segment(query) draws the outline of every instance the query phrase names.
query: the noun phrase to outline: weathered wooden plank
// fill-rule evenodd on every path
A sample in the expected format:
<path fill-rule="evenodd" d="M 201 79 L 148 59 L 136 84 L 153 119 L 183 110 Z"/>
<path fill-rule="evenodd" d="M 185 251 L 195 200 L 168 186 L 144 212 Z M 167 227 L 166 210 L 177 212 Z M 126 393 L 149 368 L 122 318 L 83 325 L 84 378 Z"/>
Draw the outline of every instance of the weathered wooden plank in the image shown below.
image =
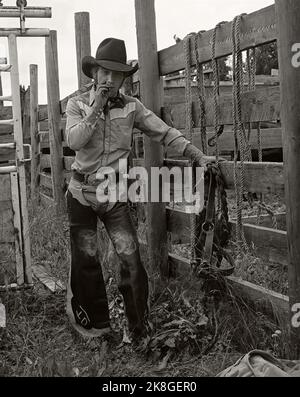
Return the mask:
<path fill-rule="evenodd" d="M 39 154 L 39 150 L 38 123 L 38 66 L 31 64 L 30 67 L 30 126 L 31 146 L 32 150 L 31 171 L 31 197 L 34 198 L 38 195 L 38 188 L 39 180 L 38 182 L 39 166 L 39 161 L 40 159 Z"/>
<path fill-rule="evenodd" d="M 228 287 L 233 295 L 248 302 L 250 302 L 261 311 L 272 314 L 278 319 L 286 319 L 289 313 L 289 299 L 288 297 L 252 283 L 233 276 L 230 276 L 225 279 Z M 169 259 L 171 266 L 175 267 L 176 274 L 182 274 L 184 275 L 190 272 L 190 261 L 177 255 L 169 254 Z"/>
<path fill-rule="evenodd" d="M 282 148 L 282 128 L 265 128 L 261 130 L 261 146 L 262 150 L 269 149 L 275 149 Z M 220 152 L 234 151 L 234 136 L 233 131 L 224 131 L 222 135 L 219 138 L 219 148 Z M 202 148 L 201 137 L 200 129 L 195 127 L 192 142 L 193 144 L 200 149 Z M 253 150 L 258 150 L 257 141 L 257 130 L 252 128 L 249 142 Z M 215 147 L 208 146 L 208 155 L 215 155 Z M 176 153 L 170 149 L 168 149 L 168 157 L 176 157 Z M 216 134 L 213 132 L 207 132 L 207 141 Z M 186 130 L 179 130 L 184 134 Z"/>
<path fill-rule="evenodd" d="M 48 189 L 52 190 L 53 188 L 53 184 L 51 174 L 44 173 L 40 173 L 39 178 L 40 176 L 40 186 L 46 187 Z"/>
<path fill-rule="evenodd" d="M 65 180 L 67 184 L 69 183 L 72 176 L 72 172 L 66 171 L 64 173 Z"/>
<path fill-rule="evenodd" d="M 185 87 L 185 78 L 183 73 L 173 76 L 168 76 L 164 77 L 164 85 L 165 95 L 168 95 L 169 92 L 171 96 L 172 94 L 179 91 L 183 96 Z M 263 75 L 255 75 L 255 82 L 256 86 L 265 85 L 279 85 L 280 81 L 279 76 Z M 232 81 L 220 81 L 219 88 L 220 92 L 227 89 L 232 90 Z M 213 89 L 212 83 L 208 81 L 205 81 L 204 84 L 206 92 Z M 248 85 L 248 76 L 244 77 L 244 84 L 246 88 Z M 196 87 L 198 82 L 192 81 L 191 83 L 192 87 Z M 192 72 L 192 77 L 196 76 L 196 74 Z"/>
<path fill-rule="evenodd" d="M 22 214 L 20 211 L 21 204 L 20 202 L 18 173 L 12 173 L 11 176 L 12 201 L 13 212 L 13 216 L 12 218 L 14 227 L 15 247 L 16 271 L 16 281 L 18 285 L 22 285 L 25 281 L 24 272 L 24 264 L 25 266 L 23 255 L 23 242 L 25 238 L 23 234 L 22 221 L 21 216 L 22 218 Z"/>
<path fill-rule="evenodd" d="M 13 132 L 13 126 L 11 125 L 0 125 L 0 139 L 2 135 L 12 134 Z"/>
<path fill-rule="evenodd" d="M 145 106 L 159 115 L 163 101 L 163 83 L 159 74 L 156 31 L 156 22 L 154 0 L 135 0 L 135 6 L 136 26 L 140 72 L 139 70 L 141 85 L 141 97 Z M 165 216 L 165 203 L 160 203 L 147 202 L 147 233 L 149 248 L 149 264 L 153 273 L 157 273 L 164 277 L 167 273 L 167 240 Z M 147 137 L 145 137 L 145 163 L 148 170 L 152 167 L 163 165 L 163 149 L 159 143 L 152 141 Z"/>
<path fill-rule="evenodd" d="M 64 169 L 67 171 L 71 171 L 71 167 L 74 162 L 75 157 L 73 156 L 64 156 Z"/>
<path fill-rule="evenodd" d="M 55 205 L 54 199 L 41 192 L 40 193 L 40 200 L 42 205 L 47 208 L 50 207 L 54 207 Z"/>
<path fill-rule="evenodd" d="M 266 215 L 260 215 L 259 219 L 255 216 L 243 217 L 243 223 L 250 224 L 252 224 L 269 228 L 273 228 L 273 225 L 275 221 L 277 226 L 276 229 L 281 230 L 286 230 L 286 213 L 278 213 L 274 215 L 274 217 L 268 214 Z"/>
<path fill-rule="evenodd" d="M 0 109 L 0 118 L 3 119 L 8 119 L 13 117 L 12 107 L 10 106 L 5 106 Z"/>
<path fill-rule="evenodd" d="M 23 138 L 24 143 L 30 144 L 31 139 L 30 132 L 30 87 L 28 87 L 27 90 L 23 91 L 21 97 L 22 120 Z"/>
<path fill-rule="evenodd" d="M 18 167 L 18 171 L 11 173 L 12 195 L 12 200 L 14 212 L 14 225 L 17 230 L 15 244 L 16 263 L 17 275 L 17 282 L 19 286 L 25 282 L 31 283 L 31 256 L 30 235 L 28 215 L 28 210 L 25 166 L 24 161 L 23 133 L 22 128 L 20 91 L 19 80 L 18 52 L 17 47 L 17 37 L 13 34 L 8 34 L 8 40 L 9 58 L 12 65 L 10 74 L 11 86 L 11 94 L 13 98 L 14 139 L 16 143 L 16 157 L 19 162 Z"/>
<path fill-rule="evenodd" d="M 47 120 L 48 118 L 48 105 L 39 105 L 38 116 L 38 121 L 40 121 Z"/>
<path fill-rule="evenodd" d="M 43 131 L 39 132 L 39 138 L 40 142 L 39 143 L 40 149 L 50 149 L 49 134 L 49 132 L 47 131 Z M 62 147 L 68 147 L 67 143 L 64 140 L 62 143 Z"/>
<path fill-rule="evenodd" d="M 79 90 L 83 85 L 91 83 L 91 79 L 84 74 L 82 70 L 82 60 L 84 56 L 90 56 L 91 54 L 90 26 L 90 20 L 88 12 L 76 12 L 75 15 L 75 28 L 76 44 L 77 66 L 78 86 Z"/>
<path fill-rule="evenodd" d="M 275 18 L 275 7 L 272 5 L 242 17 L 241 25 L 240 48 L 243 50 L 266 43 L 271 42 L 276 40 L 278 35 Z M 159 51 L 158 55 L 159 59 L 160 75 L 164 75 L 178 71 L 185 68 L 185 61 L 183 43 L 182 41 L 177 44 L 165 49 Z M 232 22 L 226 22 L 217 30 L 216 41 L 216 57 L 222 57 L 230 55 L 233 47 L 231 29 L 232 31 Z M 198 38 L 199 63 L 211 61 L 211 41 L 213 29 L 201 34 Z M 192 65 L 195 65 L 195 54 L 192 50 Z"/>
<path fill-rule="evenodd" d="M 243 227 L 245 237 L 248 244 L 254 248 L 256 255 L 270 262 L 278 263 L 283 265 L 287 265 L 287 235 L 286 231 L 278 230 L 255 225 L 248 224 L 244 224 Z M 235 222 L 231 222 L 232 231 L 234 234 L 236 225 Z"/>
<path fill-rule="evenodd" d="M 39 125 L 39 131 L 42 132 L 49 131 L 49 124 L 48 120 L 43 120 L 38 123 Z M 66 118 L 62 118 L 60 121 L 60 128 L 61 130 L 65 130 L 66 124 Z"/>
<path fill-rule="evenodd" d="M 283 165 L 282 163 L 264 162 L 261 163 L 257 162 L 244 162 L 245 174 L 245 191 L 260 193 L 267 193 L 282 194 L 284 191 L 284 184 Z M 234 162 L 228 161 L 220 162 L 220 167 L 225 183 L 225 188 L 228 190 L 234 190 Z M 165 165 L 171 167 L 176 166 L 180 167 L 189 166 L 189 160 L 175 160 L 165 159 Z M 139 166 L 144 166 L 144 159 L 134 159 L 134 165 Z M 240 162 L 237 163 L 240 167 Z"/>
<path fill-rule="evenodd" d="M 271 121 L 280 119 L 280 88 L 276 86 L 266 86 L 259 89 L 241 94 L 242 120 L 244 122 Z M 185 104 L 183 101 L 180 103 L 169 104 L 165 101 L 163 112 L 164 112 L 163 116 L 164 120 L 171 119 L 175 128 L 180 129 L 184 129 L 186 116 L 185 115 Z M 217 108 L 219 124 L 233 124 L 232 107 L 232 96 L 230 92 L 229 94 L 220 95 L 218 109 Z M 214 112 L 213 99 L 209 97 L 205 104 L 206 110 L 206 126 L 214 126 Z M 200 111 L 198 101 L 193 101 L 193 119 L 195 128 L 199 126 L 200 116 Z"/>
<path fill-rule="evenodd" d="M 249 245 L 255 249 L 255 254 L 262 258 L 271 262 L 279 263 L 285 265 L 287 264 L 287 234 L 285 231 L 273 229 L 255 225 L 243 223 L 243 227 L 245 238 Z M 167 208 L 167 230 L 172 233 L 172 240 L 181 243 L 190 243 L 190 214 L 187 213 L 181 210 L 174 210 L 170 208 Z M 233 237 L 236 225 L 234 221 L 230 222 L 232 230 Z"/>
<path fill-rule="evenodd" d="M 51 164 L 51 170 L 53 181 L 53 192 L 55 201 L 57 206 L 56 209 L 58 214 L 65 212 L 65 205 L 63 189 L 64 185 L 63 174 L 63 166 L 62 161 L 63 155 L 61 131 L 60 130 L 60 117 L 61 119 L 59 102 L 60 98 L 59 83 L 58 58 L 57 41 L 57 31 L 51 31 L 50 36 L 46 38 L 46 47 L 45 45 L 46 57 L 47 83 L 48 103 L 48 117 L 50 124 L 49 132 Z"/>
<path fill-rule="evenodd" d="M 299 117 L 300 107 L 300 71 L 298 61 L 298 46 L 300 34 L 300 25 L 299 25 L 300 13 L 299 0 L 275 0 L 276 14 L 279 33 L 279 66 L 281 86 L 282 118 L 283 128 L 285 132 L 283 141 L 285 168 L 285 196 L 287 211 L 288 255 L 288 261 L 289 265 L 288 270 L 290 308 L 291 340 L 293 344 L 293 355 L 295 359 L 299 359 L 300 355 L 300 328 L 295 319 L 295 312 L 299 310 L 300 296 L 300 207 L 299 203 L 300 191 L 300 186 L 299 182 L 300 176 L 299 162 L 300 148 L 300 121 Z"/>
<path fill-rule="evenodd" d="M 16 155 L 15 154 L 15 148 L 5 147 L 7 148 L 0 146 L 0 161 L 3 162 L 11 161 L 15 160 Z"/>
<path fill-rule="evenodd" d="M 13 134 L 6 134 L 4 135 L 0 135 L 0 144 L 6 143 L 10 143 L 14 142 L 14 138 Z"/>
<path fill-rule="evenodd" d="M 50 155 L 48 154 L 41 154 L 40 157 L 40 168 L 42 172 L 45 169 L 51 169 L 51 162 Z"/>
<path fill-rule="evenodd" d="M 283 164 L 281 163 L 261 162 L 263 163 L 255 162 L 246 162 L 245 165 L 245 184 L 244 182 L 245 191 L 252 192 L 261 193 L 265 193 L 284 194 L 284 183 Z M 220 168 L 226 184 L 226 189 L 234 189 L 234 162 L 220 162 Z"/>

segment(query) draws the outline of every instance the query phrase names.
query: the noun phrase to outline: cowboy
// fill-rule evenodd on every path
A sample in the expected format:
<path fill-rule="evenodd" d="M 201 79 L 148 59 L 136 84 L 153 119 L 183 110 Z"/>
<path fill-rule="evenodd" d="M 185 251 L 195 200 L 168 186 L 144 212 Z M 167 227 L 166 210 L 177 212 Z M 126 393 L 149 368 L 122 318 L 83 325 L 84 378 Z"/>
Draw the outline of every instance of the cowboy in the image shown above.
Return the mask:
<path fill-rule="evenodd" d="M 97 198 L 97 187 L 101 181 L 97 177 L 100 169 L 109 167 L 118 174 L 119 159 L 127 159 L 131 151 L 133 128 L 137 128 L 154 141 L 159 142 L 180 156 L 184 155 L 203 166 L 215 161 L 215 157 L 206 156 L 189 142 L 178 130 L 170 127 L 141 103 L 138 99 L 121 94 L 120 89 L 125 79 L 137 71 L 138 65 L 132 67 L 127 64 L 126 50 L 124 41 L 113 38 L 108 38 L 101 42 L 97 50 L 96 57 L 89 56 L 82 58 L 82 71 L 94 81 L 89 91 L 69 100 L 66 111 L 67 116 L 66 139 L 69 147 L 76 152 L 75 161 L 72 166 L 72 175 L 66 195 L 70 229 L 71 253 L 71 266 L 67 300 L 67 312 L 73 326 L 81 335 L 89 337 L 99 337 L 111 331 L 106 290 L 101 267 L 98 256 L 97 237 L 97 219 L 102 220 L 120 261 L 120 276 L 119 289 L 123 297 L 126 317 L 132 338 L 136 340 L 147 333 L 148 301 L 148 277 L 140 257 L 137 233 L 132 221 L 127 202 L 100 202 Z"/>

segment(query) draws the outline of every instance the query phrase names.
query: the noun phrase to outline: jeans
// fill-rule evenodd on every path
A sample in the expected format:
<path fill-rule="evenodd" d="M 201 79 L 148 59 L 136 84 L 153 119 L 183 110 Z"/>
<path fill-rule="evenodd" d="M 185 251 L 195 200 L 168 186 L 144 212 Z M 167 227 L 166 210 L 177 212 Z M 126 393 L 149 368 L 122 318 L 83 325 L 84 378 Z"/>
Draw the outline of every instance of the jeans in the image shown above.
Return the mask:
<path fill-rule="evenodd" d="M 112 208 L 105 204 L 100 204 L 88 206 L 82 204 L 68 191 L 66 195 L 70 230 L 71 254 L 71 267 L 67 306 L 68 312 L 74 316 L 73 321 L 86 329 L 94 328 L 99 329 L 108 327 L 110 322 L 106 290 L 99 258 L 99 248 L 97 244 L 97 217 L 101 220 L 105 227 L 120 260 L 120 281 L 118 287 L 124 299 L 125 313 L 128 320 L 129 331 L 136 334 L 143 333 L 145 321 L 148 314 L 148 276 L 140 258 L 138 238 L 131 216 L 129 207 L 127 203 L 117 202 Z"/>

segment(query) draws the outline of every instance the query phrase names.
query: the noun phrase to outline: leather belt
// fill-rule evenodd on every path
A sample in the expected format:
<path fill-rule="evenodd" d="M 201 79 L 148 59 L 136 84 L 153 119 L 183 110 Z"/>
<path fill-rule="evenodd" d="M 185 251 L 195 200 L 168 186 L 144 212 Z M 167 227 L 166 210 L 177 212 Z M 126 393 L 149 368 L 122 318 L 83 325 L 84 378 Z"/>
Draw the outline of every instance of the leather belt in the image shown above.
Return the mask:
<path fill-rule="evenodd" d="M 83 174 L 73 170 L 72 173 L 72 175 L 75 180 L 88 185 L 97 185 L 104 181 L 106 178 L 107 180 L 107 175 L 105 175 L 105 178 L 101 179 L 96 178 L 96 173 L 92 174 Z M 116 183 L 120 182 L 119 181 L 119 174 L 120 173 L 116 172 Z"/>

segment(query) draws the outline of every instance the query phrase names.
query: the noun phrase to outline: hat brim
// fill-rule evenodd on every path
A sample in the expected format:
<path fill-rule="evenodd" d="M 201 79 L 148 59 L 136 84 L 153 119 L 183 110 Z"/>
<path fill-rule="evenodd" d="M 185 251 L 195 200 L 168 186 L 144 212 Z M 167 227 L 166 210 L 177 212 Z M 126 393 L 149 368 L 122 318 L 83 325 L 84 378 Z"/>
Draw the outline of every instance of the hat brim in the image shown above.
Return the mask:
<path fill-rule="evenodd" d="M 92 73 L 92 69 L 95 67 L 100 66 L 105 69 L 118 72 L 122 72 L 128 76 L 132 75 L 134 73 L 138 70 L 139 66 L 138 64 L 132 67 L 132 66 L 125 64 L 111 61 L 107 60 L 98 60 L 91 56 L 85 56 L 82 60 L 82 67 L 83 73 L 87 76 L 91 78 L 93 78 Z"/>

